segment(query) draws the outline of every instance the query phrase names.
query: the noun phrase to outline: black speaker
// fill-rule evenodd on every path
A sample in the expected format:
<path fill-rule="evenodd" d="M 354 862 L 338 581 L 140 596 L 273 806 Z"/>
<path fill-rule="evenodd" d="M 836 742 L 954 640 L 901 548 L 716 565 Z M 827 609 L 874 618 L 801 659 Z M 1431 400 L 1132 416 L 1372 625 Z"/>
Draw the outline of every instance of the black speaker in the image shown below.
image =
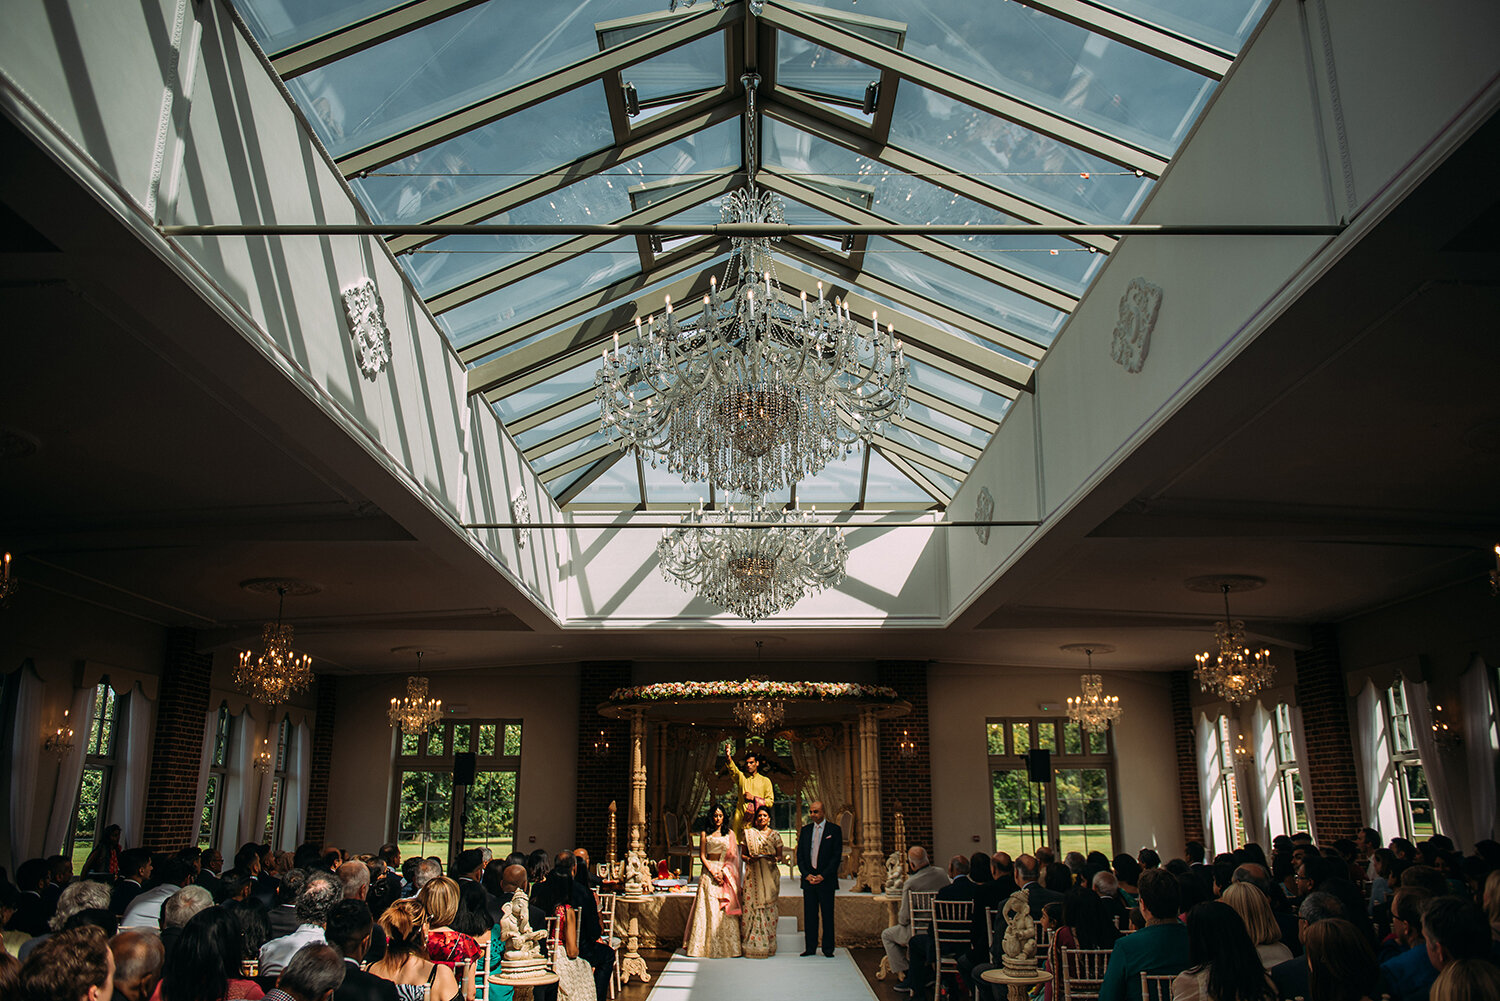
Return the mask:
<path fill-rule="evenodd" d="M 454 763 L 454 784 L 466 786 L 473 784 L 476 776 L 476 755 L 472 752 L 461 752 L 455 754 Z"/>
<path fill-rule="evenodd" d="M 1047 783 L 1051 781 L 1052 776 L 1050 760 L 1051 756 L 1051 751 L 1047 749 L 1034 749 L 1027 752 L 1026 757 L 1029 781 L 1039 783 Z"/>

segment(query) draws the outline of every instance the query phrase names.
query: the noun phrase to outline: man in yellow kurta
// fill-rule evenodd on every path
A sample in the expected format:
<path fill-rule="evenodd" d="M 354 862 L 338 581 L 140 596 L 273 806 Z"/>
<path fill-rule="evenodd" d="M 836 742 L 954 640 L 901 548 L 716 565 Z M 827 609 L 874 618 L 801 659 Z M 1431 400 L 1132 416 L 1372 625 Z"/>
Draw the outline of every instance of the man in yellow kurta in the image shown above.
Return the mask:
<path fill-rule="evenodd" d="M 732 826 L 737 838 L 753 817 L 756 806 L 762 804 L 771 805 L 774 801 L 774 790 L 768 777 L 759 773 L 761 758 L 757 750 L 746 751 L 745 771 L 741 771 L 733 756 L 731 743 L 727 742 L 725 748 L 729 766 L 737 780 L 739 792 L 732 820 Z"/>

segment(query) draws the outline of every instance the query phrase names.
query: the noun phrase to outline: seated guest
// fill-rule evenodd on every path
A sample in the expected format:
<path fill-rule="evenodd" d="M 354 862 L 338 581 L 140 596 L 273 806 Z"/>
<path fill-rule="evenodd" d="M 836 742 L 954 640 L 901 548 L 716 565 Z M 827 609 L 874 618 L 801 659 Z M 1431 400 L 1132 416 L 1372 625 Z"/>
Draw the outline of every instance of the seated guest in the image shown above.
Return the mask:
<path fill-rule="evenodd" d="M 909 972 L 908 983 L 896 985 L 897 989 L 913 990 L 920 989 L 928 983 L 931 969 L 935 959 L 935 944 L 931 930 L 913 929 L 913 934 L 908 944 Z M 938 890 L 935 900 L 972 902 L 976 886 L 969 878 L 970 859 L 962 854 L 951 857 L 947 872 L 949 883 Z"/>
<path fill-rule="evenodd" d="M 379 923 L 387 939 L 387 955 L 367 968 L 369 973 L 394 983 L 399 1001 L 452 1001 L 460 992 L 451 968 L 434 963 L 428 959 L 425 915 L 420 904 L 416 900 L 402 899 L 394 902 L 381 916 Z"/>
<path fill-rule="evenodd" d="M 1475 959 L 1456 960 L 1445 968 L 1433 984 L 1430 995 L 1430 1001 L 1490 1001 L 1500 997 L 1500 968 L 1487 961 Z"/>
<path fill-rule="evenodd" d="M 1310 928 L 1321 921 L 1344 917 L 1343 904 L 1331 894 L 1315 892 L 1308 894 L 1299 906 L 1299 937 L 1304 946 Z M 1308 962 L 1300 956 L 1277 964 L 1271 968 L 1270 972 L 1279 994 L 1282 998 L 1306 997 L 1308 992 Z"/>
<path fill-rule="evenodd" d="M 429 882 L 442 876 L 442 867 L 436 860 L 429 858 L 418 858 L 415 863 L 411 880 L 411 895 L 416 896 Z"/>
<path fill-rule="evenodd" d="M 1108 916 L 1099 898 L 1089 888 L 1075 887 L 1065 894 L 1061 906 L 1061 925 L 1055 938 L 1062 948 L 1103 949 L 1112 949 L 1120 934 Z"/>
<path fill-rule="evenodd" d="M 276 988 L 266 996 L 274 1001 L 330 1001 L 345 978 L 346 966 L 337 952 L 325 944 L 311 944 L 303 947 L 296 953 L 278 978 Z"/>
<path fill-rule="evenodd" d="M 89 880 L 83 880 L 69 885 L 60 896 L 56 912 L 51 918 L 44 934 L 35 937 L 23 944 L 17 952 L 17 958 L 25 962 L 32 951 L 53 934 L 65 930 L 76 916 L 102 910 L 108 913 L 111 890 L 105 883 Z M 90 919 L 85 923 L 95 924 L 99 923 Z"/>
<path fill-rule="evenodd" d="M 935 892 L 951 883 L 948 875 L 931 865 L 926 849 L 920 846 L 911 846 L 907 852 L 908 875 L 901 892 L 901 903 L 898 910 L 897 923 L 883 930 L 881 936 L 890 971 L 902 977 L 909 969 L 908 946 L 912 936 L 911 894 L 915 892 Z M 910 986 L 899 982 L 894 988 L 905 993 L 911 993 Z"/>
<path fill-rule="evenodd" d="M 1127 915 L 1128 909 L 1120 899 L 1118 880 L 1112 871 L 1104 869 L 1094 873 L 1091 882 L 1091 887 L 1100 900 L 1101 907 L 1117 929 L 1128 928 Z"/>
<path fill-rule="evenodd" d="M 1135 907 L 1137 895 L 1137 882 L 1143 870 L 1135 858 L 1125 853 L 1119 853 L 1113 860 L 1113 870 L 1117 879 L 1121 901 L 1127 909 Z"/>
<path fill-rule="evenodd" d="M 1163 870 L 1151 868 L 1139 876 L 1139 906 L 1146 926 L 1116 943 L 1100 989 L 1099 1001 L 1141 1001 L 1140 974 L 1163 975 L 1181 973 L 1190 963 L 1190 952 L 1186 928 L 1178 921 L 1179 893 L 1176 877 Z"/>
<path fill-rule="evenodd" d="M 148 930 L 132 930 L 120 931 L 109 943 L 114 963 L 113 996 L 116 1001 L 149 1001 L 161 976 L 166 951 L 159 936 Z"/>
<path fill-rule="evenodd" d="M 1173 1001 L 1275 1001 L 1274 987 L 1241 919 L 1231 906 L 1221 901 L 1211 901 L 1198 904 L 1190 910 L 1186 921 L 1191 965 L 1174 979 L 1171 992 Z M 1259 893 L 1248 886 L 1248 892 Z"/>
<path fill-rule="evenodd" d="M 1483 911 L 1470 900 L 1455 896 L 1445 896 L 1433 899 L 1423 912 L 1422 923 L 1427 954 L 1432 966 L 1439 972 L 1459 960 L 1482 959 L 1491 956 L 1491 939 Z"/>
<path fill-rule="evenodd" d="M 473 937 L 456 930 L 452 927 L 458 911 L 459 897 L 458 883 L 440 875 L 425 885 L 418 895 L 418 900 L 426 915 L 428 927 L 427 949 L 429 959 L 454 969 L 465 998 L 472 997 L 474 992 L 474 974 L 476 961 L 481 951 Z"/>
<path fill-rule="evenodd" d="M 47 857 L 48 881 L 41 893 L 49 915 L 55 910 L 56 903 L 62 889 L 71 883 L 73 878 L 72 860 L 67 856 L 59 854 Z"/>
<path fill-rule="evenodd" d="M 262 976 L 279 974 L 294 955 L 303 947 L 310 944 L 326 944 L 323 931 L 328 913 L 334 904 L 343 898 L 342 886 L 332 873 L 316 872 L 306 878 L 294 906 L 299 924 L 292 933 L 269 940 L 262 946 L 259 955 L 259 969 Z"/>
<path fill-rule="evenodd" d="M 1268 970 L 1277 964 L 1293 958 L 1290 948 L 1283 943 L 1281 929 L 1276 921 L 1268 898 L 1261 890 L 1247 882 L 1232 882 L 1224 890 L 1221 898 L 1222 902 L 1231 907 L 1240 918 L 1254 945 L 1263 967 Z"/>
<path fill-rule="evenodd" d="M 108 944 L 108 938 L 100 928 L 90 926 L 64 931 L 52 936 L 35 949 L 23 965 L 20 976 L 21 995 L 29 1001 L 110 1001 L 113 991 L 114 960 Z"/>
<path fill-rule="evenodd" d="M 154 870 L 159 882 L 154 887 L 136 894 L 124 912 L 120 922 L 121 927 L 160 929 L 161 913 L 162 906 L 166 899 L 192 882 L 192 870 L 188 863 L 168 857 Z"/>
<path fill-rule="evenodd" d="M 1289 910 L 1289 902 L 1273 885 L 1269 877 L 1269 868 L 1257 863 L 1245 863 L 1236 868 L 1232 882 L 1249 884 L 1264 894 L 1270 905 L 1274 919 L 1280 931 L 1282 944 L 1288 947 L 1293 957 L 1301 954 L 1300 927 L 1296 913 Z"/>
<path fill-rule="evenodd" d="M 593 869 L 590 856 L 586 848 L 575 848 L 573 853 L 578 867 L 578 872 L 575 878 L 584 885 L 592 889 L 602 886 L 602 880 Z"/>
<path fill-rule="evenodd" d="M 234 919 L 239 930 L 243 960 L 258 959 L 260 949 L 271 937 L 269 925 L 265 909 L 257 902 L 246 900 L 225 902 L 222 907 Z"/>
<path fill-rule="evenodd" d="M 1392 899 L 1391 919 L 1392 933 L 1388 957 L 1380 965 L 1380 969 L 1394 999 L 1425 997 L 1438 972 L 1429 957 L 1424 932 L 1423 915 L 1435 897 L 1423 887 L 1401 887 Z"/>
<path fill-rule="evenodd" d="M 535 897 L 545 912 L 555 914 L 560 906 L 572 907 L 578 916 L 577 953 L 592 966 L 597 997 L 607 997 L 615 956 L 613 947 L 603 940 L 597 902 L 592 892 L 575 881 L 576 863 L 570 851 L 562 851 L 555 857 L 553 869 L 544 883 L 537 888 Z"/>
<path fill-rule="evenodd" d="M 268 909 L 268 917 L 273 937 L 279 937 L 289 934 L 297 928 L 300 923 L 297 917 L 295 905 L 296 899 L 309 874 L 308 870 L 294 868 L 286 873 L 281 879 L 275 895 L 276 903 Z"/>
<path fill-rule="evenodd" d="M 86 858 L 80 872 L 86 878 L 92 875 L 100 877 L 102 881 L 115 880 L 121 875 L 120 862 L 122 828 L 116 824 L 110 824 L 105 829 L 100 839 Z"/>
<path fill-rule="evenodd" d="M 325 929 L 325 937 L 329 943 L 342 957 L 345 967 L 344 980 L 334 994 L 335 1001 L 398 1001 L 394 983 L 359 969 L 372 938 L 373 922 L 369 910 L 362 901 L 347 898 L 338 903 L 330 910 Z"/>
<path fill-rule="evenodd" d="M 202 852 L 200 859 L 200 866 L 195 880 L 196 884 L 202 886 L 212 894 L 216 902 L 222 899 L 222 888 L 223 882 L 220 874 L 223 863 L 223 858 L 221 853 L 215 849 L 209 849 Z"/>
<path fill-rule="evenodd" d="M 246 954 L 239 922 L 224 907 L 209 907 L 186 922 L 165 966 L 157 994 L 160 1001 L 256 1001 L 264 995 L 256 981 L 244 977 L 243 965 Z"/>
<path fill-rule="evenodd" d="M 123 917 L 134 898 L 144 891 L 144 882 L 150 877 L 152 870 L 152 854 L 144 848 L 134 848 L 121 853 L 119 861 L 119 878 L 112 891 L 109 908 L 118 917 Z"/>
<path fill-rule="evenodd" d="M 206 888 L 195 885 L 188 885 L 167 898 L 162 905 L 160 937 L 163 947 L 169 950 L 180 935 L 181 930 L 192 917 L 213 904 L 212 896 Z"/>
<path fill-rule="evenodd" d="M 33 858 L 23 862 L 16 868 L 16 879 L 20 894 L 18 906 L 5 927 L 10 930 L 23 931 L 32 936 L 39 936 L 47 931 L 49 922 L 55 908 L 49 908 L 43 896 L 48 880 L 48 866 L 44 858 Z"/>
<path fill-rule="evenodd" d="M 1329 918 L 1309 926 L 1305 938 L 1308 968 L 1307 1001 L 1373 1001 L 1381 997 L 1379 990 L 1379 968 L 1375 965 L 1373 950 L 1368 939 L 1353 923 L 1341 918 Z"/>

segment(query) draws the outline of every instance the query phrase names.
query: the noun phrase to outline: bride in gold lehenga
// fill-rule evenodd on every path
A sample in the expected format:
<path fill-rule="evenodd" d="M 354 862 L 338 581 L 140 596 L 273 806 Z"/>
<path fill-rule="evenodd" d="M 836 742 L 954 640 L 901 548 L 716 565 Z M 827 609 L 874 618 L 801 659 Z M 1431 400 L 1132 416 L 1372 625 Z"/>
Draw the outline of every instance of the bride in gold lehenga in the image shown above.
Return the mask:
<path fill-rule="evenodd" d="M 745 885 L 742 906 L 743 911 L 741 940 L 744 956 L 751 958 L 767 958 L 775 954 L 777 929 L 780 874 L 778 866 L 784 856 L 784 846 L 778 833 L 771 826 L 771 809 L 763 804 L 754 811 L 753 825 L 745 828 Z"/>
<path fill-rule="evenodd" d="M 687 955 L 700 958 L 727 958 L 741 956 L 740 927 L 741 902 L 740 895 L 740 861 L 737 843 L 725 810 L 715 804 L 711 809 L 709 824 L 700 842 L 700 858 L 704 870 L 699 880 L 696 897 L 684 934 L 684 950 Z"/>

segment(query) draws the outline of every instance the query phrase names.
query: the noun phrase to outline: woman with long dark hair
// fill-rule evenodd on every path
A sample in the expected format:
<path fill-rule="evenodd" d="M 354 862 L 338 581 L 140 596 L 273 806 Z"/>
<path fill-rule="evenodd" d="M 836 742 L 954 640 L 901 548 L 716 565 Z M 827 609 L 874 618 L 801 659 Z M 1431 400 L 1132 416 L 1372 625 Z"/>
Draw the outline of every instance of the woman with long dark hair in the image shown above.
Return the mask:
<path fill-rule="evenodd" d="M 119 876 L 119 863 L 122 846 L 120 825 L 112 824 L 106 827 L 99 841 L 87 857 L 80 871 L 80 876 L 85 878 L 92 874 L 107 875 L 113 879 Z"/>
<path fill-rule="evenodd" d="M 557 1001 L 595 1001 L 597 996 L 592 967 L 580 951 L 582 915 L 573 904 L 577 869 L 576 857 L 569 852 L 563 852 L 536 895 L 540 905 L 556 919 L 556 942 L 552 948 L 553 968 L 558 975 Z M 587 896 L 587 888 L 579 888 L 579 892 Z"/>
<path fill-rule="evenodd" d="M 1367 937 L 1351 922 L 1342 918 L 1331 918 L 1317 921 L 1307 926 L 1304 933 L 1304 941 L 1309 969 L 1308 1001 L 1366 1001 L 1379 996 L 1379 970 L 1373 949 Z"/>
<path fill-rule="evenodd" d="M 1243 921 L 1232 907 L 1219 901 L 1207 901 L 1195 905 L 1187 914 L 1190 966 L 1172 982 L 1172 1001 L 1274 1001 L 1276 996 L 1274 986 L 1262 963 Z"/>
<path fill-rule="evenodd" d="M 702 958 L 728 958 L 742 955 L 739 917 L 742 913 L 740 859 L 737 842 L 729 821 L 729 815 L 722 806 L 712 804 L 700 837 L 700 859 L 703 871 L 698 883 L 697 894 L 684 934 L 684 950 L 687 955 Z"/>
<path fill-rule="evenodd" d="M 265 996 L 260 987 L 243 973 L 244 940 L 240 923 L 223 907 L 213 906 L 199 912 L 188 921 L 166 958 L 159 987 L 160 1001 L 255 1001 Z"/>

